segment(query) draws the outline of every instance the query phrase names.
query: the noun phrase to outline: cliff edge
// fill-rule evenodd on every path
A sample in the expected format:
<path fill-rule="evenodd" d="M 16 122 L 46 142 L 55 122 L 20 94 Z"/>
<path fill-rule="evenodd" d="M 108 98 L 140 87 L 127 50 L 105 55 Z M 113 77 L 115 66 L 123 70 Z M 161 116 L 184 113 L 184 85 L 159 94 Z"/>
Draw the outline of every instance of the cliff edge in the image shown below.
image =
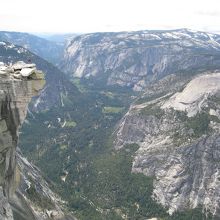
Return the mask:
<path fill-rule="evenodd" d="M 28 104 L 33 96 L 38 94 L 39 90 L 43 88 L 45 81 L 44 82 L 43 72 L 37 71 L 34 64 L 26 64 L 22 62 L 18 62 L 13 65 L 7 65 L 3 63 L 0 63 L 0 196 L 0 219 L 13 219 L 12 208 L 9 202 L 13 200 L 15 191 L 19 184 L 20 180 L 20 174 L 17 166 L 16 159 L 16 149 L 18 138 L 18 130 L 24 119 L 26 115 Z"/>
<path fill-rule="evenodd" d="M 45 84 L 44 75 L 42 71 L 37 70 L 35 64 L 27 64 L 21 61 L 14 64 L 7 64 L 0 62 L 0 219 L 5 220 L 9 220 L 20 219 L 24 220 L 49 219 L 73 219 L 65 216 L 61 209 L 57 204 L 59 199 L 49 188 L 46 182 L 41 175 L 39 170 L 22 157 L 21 153 L 17 153 L 16 149 L 18 141 L 18 131 L 26 116 L 28 105 L 32 97 L 37 95 L 44 86 Z M 35 188 L 38 183 L 39 189 Z"/>

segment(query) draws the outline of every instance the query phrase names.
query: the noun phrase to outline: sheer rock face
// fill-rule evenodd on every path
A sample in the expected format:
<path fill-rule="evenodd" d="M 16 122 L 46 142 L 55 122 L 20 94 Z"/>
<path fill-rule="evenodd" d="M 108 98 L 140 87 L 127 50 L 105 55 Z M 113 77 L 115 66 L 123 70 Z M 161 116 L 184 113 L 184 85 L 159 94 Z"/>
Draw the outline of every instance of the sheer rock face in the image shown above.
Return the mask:
<path fill-rule="evenodd" d="M 23 157 L 21 153 L 16 151 L 16 148 L 18 140 L 18 132 L 19 128 L 26 117 L 27 109 L 32 97 L 37 95 L 44 86 L 45 82 L 43 73 L 41 71 L 37 70 L 35 64 L 27 64 L 21 61 L 20 61 L 13 65 L 7 66 L 3 63 L 0 63 L 0 219 L 5 220 L 12 220 L 16 219 L 29 220 L 42 220 L 46 219 L 73 220 L 75 218 L 65 214 L 62 210 L 64 203 L 56 194 L 52 192 L 48 184 L 44 179 L 39 169 L 30 163 Z"/>
<path fill-rule="evenodd" d="M 66 48 L 61 66 L 62 69 L 74 77 L 99 80 L 103 83 L 104 80 L 107 85 L 117 85 L 125 87 L 130 87 L 134 90 L 139 91 L 144 89 L 150 83 L 170 74 L 176 74 L 182 71 L 186 73 L 193 69 L 199 69 L 206 70 L 207 68 L 220 66 L 220 61 L 214 58 L 220 51 L 219 36 L 216 35 L 182 29 L 183 30 L 163 31 L 146 31 L 132 32 L 110 33 L 101 33 L 87 34 L 75 37 Z"/>
<path fill-rule="evenodd" d="M 20 175 L 19 171 L 17 167 L 16 158 L 16 149 L 18 138 L 18 130 L 20 126 L 25 118 L 27 110 L 28 105 L 30 101 L 33 96 L 37 95 L 38 91 L 43 88 L 44 82 L 43 78 L 37 79 L 38 78 L 32 79 L 31 76 L 28 80 L 26 77 L 19 79 L 14 78 L 12 74 L 14 70 L 6 71 L 1 69 L 0 78 L 0 194 L 3 196 L 0 196 L 0 219 L 13 219 L 11 207 L 9 204 L 14 198 L 15 192 L 19 184 L 20 180 Z"/>
<path fill-rule="evenodd" d="M 115 132 L 116 137 L 115 144 L 116 148 L 126 147 L 126 144 L 136 143 L 140 146 L 133 161 L 132 172 L 139 172 L 154 177 L 154 184 L 153 197 L 159 203 L 168 208 L 170 215 L 177 210 L 182 210 L 201 206 L 206 210 L 219 217 L 220 213 L 220 138 L 219 134 L 220 128 L 220 116 L 219 112 L 220 106 L 220 85 L 218 81 L 220 77 L 219 73 L 212 74 L 199 76 L 192 80 L 184 87 L 182 91 L 174 94 L 169 94 L 141 104 L 134 104 L 119 124 Z M 201 89 L 197 90 L 198 86 Z"/>

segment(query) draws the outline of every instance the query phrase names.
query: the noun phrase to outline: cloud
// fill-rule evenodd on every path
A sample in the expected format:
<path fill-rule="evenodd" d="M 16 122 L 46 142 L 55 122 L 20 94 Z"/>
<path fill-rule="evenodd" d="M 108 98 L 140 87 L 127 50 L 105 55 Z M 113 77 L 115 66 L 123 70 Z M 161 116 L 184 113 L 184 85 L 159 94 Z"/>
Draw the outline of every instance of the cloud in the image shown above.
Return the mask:
<path fill-rule="evenodd" d="M 220 17 L 220 11 L 216 11 L 218 10 L 214 11 L 197 11 L 196 14 L 203 16 L 219 17 Z"/>
<path fill-rule="evenodd" d="M 187 0 L 183 1 L 171 0 L 94 0 L 55 0 L 51 1 L 39 0 L 21 0 L 17 1 L 11 0 L 1 1 L 0 16 L 1 21 L 0 26 L 0 30 L 9 30 L 35 32 L 82 32 L 113 31 L 120 31 L 144 29 L 164 29 L 189 28 L 201 30 L 209 29 L 215 31 L 216 27 L 220 27 L 220 12 L 215 8 L 220 8 L 220 4 L 219 0 Z"/>

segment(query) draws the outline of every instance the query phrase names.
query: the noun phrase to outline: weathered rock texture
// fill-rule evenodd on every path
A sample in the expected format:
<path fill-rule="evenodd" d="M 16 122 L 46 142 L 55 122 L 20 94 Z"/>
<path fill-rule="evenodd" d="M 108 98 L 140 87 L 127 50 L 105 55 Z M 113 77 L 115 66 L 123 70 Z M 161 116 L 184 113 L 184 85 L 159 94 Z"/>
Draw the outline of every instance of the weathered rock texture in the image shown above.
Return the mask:
<path fill-rule="evenodd" d="M 55 219 L 72 219 L 65 216 L 57 204 L 59 200 L 52 192 L 47 185 L 40 174 L 40 171 L 35 168 L 29 163 L 19 154 L 17 156 L 19 160 L 19 168 L 18 166 L 16 156 L 16 148 L 18 140 L 18 130 L 25 118 L 28 105 L 32 97 L 37 95 L 39 91 L 43 88 L 45 81 L 42 73 L 36 69 L 34 64 L 26 64 L 23 62 L 19 62 L 13 65 L 7 66 L 1 63 L 0 68 L 0 219 L 5 220 L 14 219 L 31 220 L 40 219 L 38 220 L 47 219 L 52 216 Z M 37 184 L 40 188 L 39 189 L 35 188 Z M 41 207 L 43 203 L 45 207 Z"/>
<path fill-rule="evenodd" d="M 1 65 L 0 80 L 0 144 L 0 158 L 1 156 L 0 165 L 0 183 L 1 193 L 2 197 L 0 197 L 2 205 L 0 209 L 0 213 L 1 219 L 13 219 L 11 209 L 9 204 L 13 199 L 13 197 L 20 181 L 20 175 L 17 167 L 15 153 L 16 155 L 16 149 L 18 138 L 18 130 L 25 117 L 27 110 L 28 104 L 33 96 L 37 94 L 39 90 L 43 88 L 44 82 L 42 78 L 34 80 L 30 78 L 29 81 L 26 77 L 19 79 L 15 79 L 12 72 L 17 71 L 10 66 L 5 66 L 5 70 L 3 64 Z"/>
<path fill-rule="evenodd" d="M 126 147 L 126 144 L 137 143 L 140 147 L 137 152 L 133 162 L 132 171 L 144 173 L 145 175 L 154 177 L 154 183 L 153 198 L 169 209 L 170 214 L 178 210 L 182 210 L 202 206 L 204 211 L 211 212 L 213 215 L 220 216 L 220 146 L 220 113 L 220 85 L 218 82 L 220 78 L 220 73 L 200 75 L 194 79 L 184 87 L 179 88 L 180 92 L 175 94 L 169 93 L 153 100 L 139 104 L 134 104 L 118 125 L 115 135 L 116 135 L 115 144 L 116 148 Z"/>
<path fill-rule="evenodd" d="M 74 77 L 93 79 L 97 82 L 105 83 L 108 85 L 117 85 L 126 87 L 130 87 L 134 90 L 139 91 L 144 89 L 150 82 L 155 81 L 167 75 L 181 73 L 187 74 L 193 71 L 206 70 L 210 68 L 215 68 L 220 66 L 220 62 L 218 56 L 220 52 L 219 35 L 210 34 L 182 29 L 183 30 L 165 31 L 145 31 L 131 32 L 109 33 L 101 33 L 87 34 L 75 37 L 66 48 L 61 66 L 62 70 L 70 74 Z"/>
<path fill-rule="evenodd" d="M 203 106 L 203 102 L 205 102 L 208 96 L 214 95 L 218 90 L 219 92 L 220 78 L 220 73 L 215 73 L 213 74 L 209 74 L 198 77 L 191 81 L 182 92 L 178 93 L 177 93 L 168 100 L 163 106 L 163 108 L 172 108 L 176 110 L 182 111 L 186 111 L 189 117 L 192 116 L 196 115 L 200 110 L 201 112 L 201 107 Z"/>

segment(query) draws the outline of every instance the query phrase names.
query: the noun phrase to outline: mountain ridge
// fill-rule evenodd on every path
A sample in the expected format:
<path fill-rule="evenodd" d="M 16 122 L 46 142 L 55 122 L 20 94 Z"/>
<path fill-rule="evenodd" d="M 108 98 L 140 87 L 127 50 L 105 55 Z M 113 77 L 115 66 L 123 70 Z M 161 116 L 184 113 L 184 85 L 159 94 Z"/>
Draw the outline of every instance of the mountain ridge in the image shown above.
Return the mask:
<path fill-rule="evenodd" d="M 64 45 L 54 42 L 48 40 L 29 33 L 18 32 L 0 31 L 0 41 L 6 41 L 14 44 L 20 46 L 24 47 L 24 48 L 29 50 L 37 55 L 54 64 L 55 65 L 57 65 L 62 56 L 63 51 L 64 49 Z"/>
<path fill-rule="evenodd" d="M 208 173 L 214 173 L 206 155 L 201 151 L 214 151 L 212 146 L 218 142 L 215 132 L 218 121 L 216 117 L 218 100 L 205 100 L 202 106 L 207 104 L 213 107 L 209 110 L 205 109 L 190 118 L 183 112 L 160 108 L 160 105 L 171 98 L 175 93 L 182 92 L 190 81 L 202 74 L 211 74 L 219 71 L 219 56 L 218 35 L 215 42 L 210 43 L 210 35 L 199 36 L 199 40 L 191 42 L 192 36 L 184 36 L 177 40 L 168 34 L 168 41 L 150 35 L 150 37 L 162 42 L 159 49 L 155 40 L 146 40 L 151 49 L 146 50 L 144 41 L 139 41 L 139 37 L 134 35 L 127 37 L 123 33 L 119 40 L 109 35 L 107 39 L 98 33 L 78 36 L 72 42 L 80 41 L 85 37 L 85 43 L 73 53 L 77 56 L 83 51 L 85 57 L 79 58 L 78 62 L 86 63 L 87 55 L 91 55 L 89 62 L 98 62 L 98 67 L 102 67 L 109 52 L 115 62 L 122 56 L 122 67 L 128 61 L 128 66 L 133 63 L 141 64 L 147 58 L 153 57 L 152 63 L 154 67 L 145 64 L 143 71 L 143 76 L 155 69 L 165 68 L 165 71 L 151 76 L 153 80 L 146 79 L 138 92 L 133 91 L 133 85 L 139 80 L 135 76 L 138 71 L 134 68 L 129 70 L 134 72 L 134 79 L 123 69 L 112 66 L 112 74 L 119 75 L 125 83 L 108 84 L 109 73 L 101 71 L 97 76 L 69 79 L 63 75 L 63 81 L 51 70 L 47 77 L 48 82 L 51 86 L 49 91 L 59 98 L 45 106 L 40 100 L 41 105 L 33 115 L 29 114 L 23 126 L 19 145 L 26 157 L 41 168 L 50 179 L 55 182 L 55 187 L 63 198 L 68 201 L 68 207 L 81 219 L 111 219 L 121 219 L 125 216 L 132 219 L 146 219 L 154 217 L 168 219 L 188 219 L 195 216 L 201 220 L 207 213 L 199 206 L 202 205 L 213 213 L 217 203 L 207 202 L 207 198 L 215 200 L 215 195 L 204 196 L 201 191 L 195 191 L 194 197 L 186 192 L 176 194 L 171 191 L 180 190 L 181 177 L 176 174 L 175 178 L 171 175 L 175 169 L 180 167 L 178 162 L 174 163 L 172 158 L 180 158 L 184 162 L 183 169 L 198 170 L 198 176 L 194 178 L 189 175 L 189 179 L 183 175 L 187 182 L 184 186 L 190 190 L 197 190 L 189 185 L 197 180 L 200 184 L 204 175 L 200 175 L 204 167 L 199 158 L 204 158 L 207 163 Z M 146 153 L 146 146 L 159 143 L 165 144 L 164 153 L 158 146 L 154 147 L 157 152 L 151 151 Z M 190 207 L 186 204 L 188 198 L 194 198 L 198 195 L 198 199 Z M 196 160 L 191 154 L 188 159 L 185 157 L 184 150 L 191 153 L 195 147 Z M 44 97 L 42 92 L 41 96 L 46 103 L 55 97 L 48 95 Z M 165 62 L 168 50 L 176 52 Z M 43 60 L 39 60 L 39 66 L 49 67 L 48 63 L 40 64 Z M 52 84 L 60 85 L 58 90 L 53 90 Z M 161 161 L 161 168 L 157 166 L 157 160 Z M 91 48 L 89 43 L 100 47 Z M 86 67 L 89 73 L 95 70 Z M 124 49 L 124 43 L 131 48 Z M 177 47 L 173 42 L 180 41 Z M 206 206 L 202 203 L 206 197 Z M 190 59 L 196 54 L 196 59 Z M 143 142 L 149 137 L 149 142 Z M 15 46 L 15 50 L 22 48 Z M 110 53 L 116 49 L 117 53 Z M 146 53 L 143 58 L 141 52 Z M 182 42 L 183 37 L 188 39 Z M 171 64 L 167 67 L 168 60 Z M 58 101 L 58 105 L 52 104 Z M 154 176 L 154 170 L 158 171 Z M 150 165 L 146 164 L 149 159 Z M 191 146 L 188 137 L 192 142 Z M 171 215 L 167 214 L 168 209 Z M 134 56 L 140 52 L 139 56 Z M 24 55 L 24 60 L 28 57 Z M 198 124 L 200 120 L 203 124 Z M 170 149 L 166 144 L 170 144 Z M 160 200 L 158 195 L 162 195 Z"/>
<path fill-rule="evenodd" d="M 219 54 L 220 52 L 219 35 L 200 32 L 191 31 L 184 29 L 179 30 L 165 31 L 146 31 L 110 33 L 95 33 L 76 36 L 67 46 L 65 50 L 63 60 L 59 66 L 72 77 L 84 79 L 92 81 L 98 81 L 107 85 L 118 85 L 124 87 L 129 87 L 136 91 L 143 91 L 147 85 L 167 75 L 201 69 L 203 71 L 213 68 L 219 68 Z"/>

